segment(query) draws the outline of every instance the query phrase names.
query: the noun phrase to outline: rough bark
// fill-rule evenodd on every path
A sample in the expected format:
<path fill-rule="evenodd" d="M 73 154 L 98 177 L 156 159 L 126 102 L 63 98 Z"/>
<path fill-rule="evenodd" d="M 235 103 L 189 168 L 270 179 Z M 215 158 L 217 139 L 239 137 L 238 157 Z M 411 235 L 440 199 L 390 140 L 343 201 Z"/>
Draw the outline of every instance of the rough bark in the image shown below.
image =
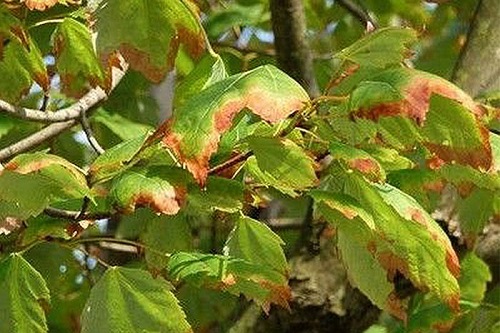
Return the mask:
<path fill-rule="evenodd" d="M 302 0 L 271 0 L 270 5 L 272 20 L 272 24 L 274 35 L 274 42 L 276 50 L 276 55 L 279 67 L 296 80 L 307 90 L 310 95 L 314 97 L 319 95 L 319 89 L 315 77 L 313 66 L 313 56 L 306 37 L 306 22 Z"/>
<path fill-rule="evenodd" d="M 492 91 L 500 91 L 500 0 L 480 0 L 472 23 L 468 38 L 456 67 L 453 79 L 455 83 L 474 97 Z"/>

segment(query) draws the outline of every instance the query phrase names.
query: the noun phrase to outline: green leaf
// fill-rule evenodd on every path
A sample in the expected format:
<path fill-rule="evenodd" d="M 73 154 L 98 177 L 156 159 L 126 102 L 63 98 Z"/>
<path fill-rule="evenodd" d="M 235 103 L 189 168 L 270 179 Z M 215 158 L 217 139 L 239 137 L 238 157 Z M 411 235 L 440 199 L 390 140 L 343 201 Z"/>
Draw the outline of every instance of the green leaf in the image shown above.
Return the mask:
<path fill-rule="evenodd" d="M 195 10 L 194 5 L 182 0 L 133 0 L 127 1 L 109 0 L 98 9 L 96 29 L 98 33 L 97 42 L 97 52 L 112 65 L 115 51 L 119 51 L 132 68 L 138 70 L 153 82 L 160 82 L 168 71 L 172 69 L 180 43 L 186 46 L 190 53 L 196 56 L 200 55 L 204 48 L 205 39 L 203 30 L 197 18 L 194 14 Z"/>
<path fill-rule="evenodd" d="M 24 246 L 28 245 L 36 241 L 44 239 L 49 236 L 52 239 L 62 239 L 67 240 L 71 239 L 71 235 L 67 233 L 68 223 L 69 222 L 56 219 L 41 215 L 33 219 L 31 219 L 26 222 L 27 228 L 23 231 L 22 236 L 22 240 L 21 244 Z"/>
<path fill-rule="evenodd" d="M 376 181 L 385 181 L 385 171 L 376 159 L 366 152 L 348 145 L 343 144 L 339 142 L 332 142 L 329 148 L 332 158 L 344 161 L 349 168 L 357 170 L 366 175 L 370 179 Z"/>
<path fill-rule="evenodd" d="M 189 253 L 181 252 L 175 254 L 170 258 L 168 266 L 169 273 L 174 279 L 181 280 L 186 280 L 186 282 L 199 286 L 226 291 L 236 295 L 243 294 L 248 298 L 253 300 L 264 308 L 264 310 L 268 310 L 271 303 L 275 303 L 284 307 L 288 307 L 288 301 L 291 297 L 290 290 L 286 283 L 286 277 L 277 271 L 266 266 L 255 265 L 241 259 L 232 258 L 225 256 L 196 253 Z"/>
<path fill-rule="evenodd" d="M 40 214 L 49 204 L 60 201 L 71 199 L 81 199 L 89 194 L 85 176 L 82 171 L 72 164 L 65 160 L 57 156 L 43 153 L 20 154 L 5 165 L 5 169 L 0 174 L 0 218 L 11 216 L 23 219 Z"/>
<path fill-rule="evenodd" d="M 247 162 L 247 169 L 251 175 L 264 184 L 272 186 L 286 194 L 297 196 L 296 191 L 304 190 L 317 184 L 317 179 L 315 173 L 315 165 L 313 160 L 306 154 L 304 150 L 288 139 L 268 138 L 252 136 L 246 139 L 255 156 L 255 162 L 251 157 Z"/>
<path fill-rule="evenodd" d="M 254 264 L 271 267 L 286 276 L 288 267 L 283 249 L 284 243 L 278 235 L 274 233 L 271 229 L 262 222 L 243 216 L 237 220 L 234 228 L 231 232 L 226 243 L 225 248 L 229 256 L 243 259 Z"/>
<path fill-rule="evenodd" d="M 190 326 L 186 320 L 185 315 L 172 292 L 172 286 L 161 278 L 155 279 L 146 271 L 121 267 L 110 267 L 92 289 L 92 291 L 82 314 L 82 333 L 107 332 L 163 332 L 182 333 L 191 332 Z"/>
<path fill-rule="evenodd" d="M 194 207 L 199 210 L 211 211 L 218 210 L 231 213 L 239 211 L 243 208 L 244 194 L 244 187 L 240 182 L 220 177 L 208 177 L 206 188 L 202 189 L 195 183 L 188 191 L 188 198 L 189 206 Z"/>
<path fill-rule="evenodd" d="M 269 15 L 267 11 L 266 4 L 262 2 L 253 3 L 243 5 L 236 3 L 230 3 L 221 10 L 216 12 L 209 16 L 205 24 L 207 32 L 210 38 L 216 39 L 223 33 L 235 26 L 241 26 L 256 25 L 260 22 L 263 22 L 269 19 Z"/>
<path fill-rule="evenodd" d="M 382 69 L 393 66 L 397 66 L 405 59 L 411 55 L 408 46 L 416 42 L 416 34 L 414 30 L 405 28 L 397 28 L 391 27 L 379 29 L 360 39 L 334 56 L 334 60 L 337 63 L 335 72 L 329 88 L 336 88 L 332 91 L 336 94 L 345 94 L 352 90 L 353 86 L 362 80 L 367 78 L 378 72 Z"/>
<path fill-rule="evenodd" d="M 209 86 L 228 77 L 223 60 L 217 55 L 208 54 L 203 57 L 188 75 L 177 85 L 174 100 L 174 107 L 181 107 L 188 100 Z"/>
<path fill-rule="evenodd" d="M 200 183 L 204 182 L 207 176 L 210 156 L 217 151 L 218 143 L 222 134 L 231 128 L 233 118 L 243 109 L 247 108 L 265 120 L 275 123 L 284 119 L 294 111 L 300 109 L 309 99 L 307 94 L 301 86 L 284 73 L 273 66 L 266 65 L 247 72 L 235 75 L 215 83 L 191 98 L 182 106 L 174 111 L 173 117 L 168 125 L 169 130 L 163 140 L 166 145 L 171 148 L 188 169 Z"/>
<path fill-rule="evenodd" d="M 487 288 L 487 283 L 492 280 L 492 275 L 487 264 L 482 260 L 473 252 L 468 252 L 461 261 L 461 273 L 459 280 L 461 295 L 462 300 L 479 304 L 484 298 Z"/>
<path fill-rule="evenodd" d="M 43 60 L 40 51 L 35 43 L 31 39 L 22 26 L 21 22 L 10 13 L 4 6 L 0 6 L 0 44 L 0 75 L 0 99 L 12 102 L 18 101 L 29 89 L 34 81 L 40 85 L 43 90 L 47 90 L 49 86 L 49 80 Z"/>
<path fill-rule="evenodd" d="M 130 165 L 126 165 L 140 150 L 147 138 L 147 134 L 139 137 L 137 137 L 121 143 L 107 150 L 94 161 L 90 167 L 89 173 L 91 183 L 94 184 L 108 180 L 127 169 Z"/>
<path fill-rule="evenodd" d="M 56 67 L 61 79 L 62 86 L 61 91 L 69 96 L 78 98 L 82 96 L 85 92 L 89 90 L 89 85 L 94 88 L 98 86 L 104 86 L 104 75 L 92 44 L 90 30 L 83 24 L 71 18 L 65 18 L 57 27 L 52 37 L 53 49 L 56 60 Z"/>
<path fill-rule="evenodd" d="M 117 113 L 111 113 L 101 107 L 92 117 L 91 120 L 93 122 L 99 123 L 105 126 L 121 139 L 125 141 L 134 139 L 140 136 L 144 137 L 148 132 L 153 130 L 153 127 L 145 124 L 130 120 Z"/>
<path fill-rule="evenodd" d="M 44 302 L 46 306 L 50 300 L 49 291 L 43 278 L 33 267 L 18 254 L 12 254 L 0 263 L 0 331 L 5 332 L 20 333 L 31 332 L 35 333 L 48 331 L 44 310 Z"/>
<path fill-rule="evenodd" d="M 192 246 L 191 231 L 186 215 L 181 212 L 174 216 L 159 216 L 150 214 L 148 220 L 136 221 L 139 223 L 147 223 L 147 228 L 141 239 L 145 245 L 145 258 L 149 267 L 159 271 L 163 269 L 167 266 L 169 255 L 174 252 L 190 250 Z"/>
<path fill-rule="evenodd" d="M 108 198 L 113 206 L 118 210 L 127 213 L 133 212 L 137 206 L 142 206 L 149 207 L 159 213 L 170 215 L 176 215 L 185 200 L 186 188 L 183 183 L 182 172 L 178 172 L 173 168 L 164 167 L 162 168 L 157 167 L 148 169 L 131 168 L 117 176 L 113 180 Z"/>

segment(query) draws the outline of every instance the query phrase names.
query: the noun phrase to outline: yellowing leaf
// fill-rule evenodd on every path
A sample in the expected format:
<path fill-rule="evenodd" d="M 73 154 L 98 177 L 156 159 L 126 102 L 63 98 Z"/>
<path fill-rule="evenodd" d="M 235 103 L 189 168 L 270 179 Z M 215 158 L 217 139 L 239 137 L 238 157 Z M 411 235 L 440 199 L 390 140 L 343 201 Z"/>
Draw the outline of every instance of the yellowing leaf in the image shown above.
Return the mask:
<path fill-rule="evenodd" d="M 165 135 L 163 141 L 179 158 L 181 162 L 186 164 L 188 169 L 200 183 L 204 182 L 207 176 L 210 156 L 217 151 L 220 138 L 223 133 L 230 129 L 233 119 L 242 109 L 247 108 L 265 120 L 274 123 L 284 119 L 293 112 L 300 109 L 309 99 L 307 94 L 300 85 L 284 73 L 273 66 L 268 65 L 240 74 L 234 75 L 228 78 L 217 82 L 194 96 L 174 112 L 173 118 L 163 125 Z"/>

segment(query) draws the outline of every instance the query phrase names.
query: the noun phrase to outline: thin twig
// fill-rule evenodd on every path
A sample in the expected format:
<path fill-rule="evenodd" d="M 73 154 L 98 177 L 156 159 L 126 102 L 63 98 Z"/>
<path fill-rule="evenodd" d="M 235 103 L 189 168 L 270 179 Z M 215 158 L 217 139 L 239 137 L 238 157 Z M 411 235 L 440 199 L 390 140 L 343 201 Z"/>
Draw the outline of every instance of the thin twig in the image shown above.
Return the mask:
<path fill-rule="evenodd" d="M 44 209 L 44 213 L 50 217 L 59 218 L 75 221 L 86 220 L 96 220 L 110 218 L 113 214 L 110 212 L 93 212 L 81 214 L 81 211 L 76 211 L 59 209 L 51 207 L 47 207 L 49 208 Z"/>
<path fill-rule="evenodd" d="M 48 93 L 44 93 L 42 101 L 42 106 L 41 104 L 40 111 L 41 111 L 45 112 L 47 109 L 49 103 L 50 97 Z"/>
<path fill-rule="evenodd" d="M 339 5 L 343 7 L 361 22 L 364 26 L 367 31 L 371 31 L 377 28 L 378 26 L 374 19 L 373 19 L 365 9 L 358 4 L 350 0 L 338 0 Z"/>
<path fill-rule="evenodd" d="M 86 111 L 82 112 L 80 120 L 82 128 L 91 146 L 96 152 L 98 155 L 102 155 L 105 151 L 99 143 L 93 134 L 91 127 L 86 115 Z"/>
<path fill-rule="evenodd" d="M 239 163 L 244 161 L 248 158 L 253 154 L 252 152 L 248 152 L 244 154 L 239 154 L 220 164 L 210 169 L 209 168 L 208 174 L 211 175 L 216 174 L 233 166 L 238 164 Z"/>

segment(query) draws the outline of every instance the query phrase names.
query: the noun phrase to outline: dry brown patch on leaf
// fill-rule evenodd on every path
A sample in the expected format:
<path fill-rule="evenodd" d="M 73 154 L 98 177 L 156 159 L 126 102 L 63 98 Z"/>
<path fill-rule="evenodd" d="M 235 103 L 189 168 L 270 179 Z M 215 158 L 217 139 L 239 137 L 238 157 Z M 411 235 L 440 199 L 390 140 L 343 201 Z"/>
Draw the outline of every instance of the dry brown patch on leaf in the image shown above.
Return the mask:
<path fill-rule="evenodd" d="M 358 170 L 363 173 L 379 174 L 380 173 L 380 169 L 377 163 L 371 159 L 367 158 L 363 159 L 360 158 L 349 161 L 349 166 L 354 169 Z"/>
<path fill-rule="evenodd" d="M 407 321 L 407 310 L 401 299 L 397 296 L 395 292 L 394 291 L 389 294 L 389 295 L 386 302 L 386 308 L 390 313 L 406 323 Z"/>
<path fill-rule="evenodd" d="M 3 235 L 7 235 L 14 231 L 18 229 L 22 226 L 22 220 L 12 217 L 7 217 L 3 220 L 0 220 L 0 235 L 5 234 Z"/>
<path fill-rule="evenodd" d="M 194 33 L 183 27 L 176 27 L 180 42 L 186 46 L 189 52 L 193 57 L 198 58 L 204 53 L 205 49 L 205 40 L 202 33 Z"/>
<path fill-rule="evenodd" d="M 285 119 L 292 113 L 302 107 L 303 103 L 300 99 L 291 99 L 281 100 L 276 98 L 267 92 L 259 89 L 251 89 L 245 95 L 240 98 L 226 101 L 215 114 L 213 120 L 213 128 L 200 151 L 195 156 L 187 156 L 183 153 L 182 144 L 183 137 L 170 131 L 171 122 L 166 123 L 165 127 L 162 125 L 165 135 L 162 142 L 173 150 L 180 160 L 193 175 L 198 182 L 203 186 L 208 175 L 209 161 L 213 153 L 217 151 L 221 135 L 231 128 L 233 119 L 242 109 L 247 108 L 260 117 L 265 120 L 274 123 Z"/>
<path fill-rule="evenodd" d="M 58 0 L 25 0 L 25 4 L 28 9 L 33 10 L 43 11 L 47 9 L 52 7 L 58 3 Z"/>
<path fill-rule="evenodd" d="M 186 190 L 183 188 L 177 188 L 167 191 L 155 192 L 139 193 L 135 195 L 132 201 L 126 209 L 129 212 L 133 212 L 136 206 L 143 206 L 152 208 L 156 212 L 167 215 L 173 215 L 177 214 L 185 200 L 186 194 Z"/>
<path fill-rule="evenodd" d="M 358 109 L 354 114 L 359 117 L 369 119 L 375 121 L 382 117 L 395 116 L 405 116 L 414 120 L 419 126 L 424 123 L 432 94 L 437 94 L 455 101 L 461 104 L 475 115 L 479 117 L 484 115 L 484 110 L 477 104 L 473 100 L 470 96 L 458 88 L 439 78 L 435 78 L 422 75 L 415 75 L 402 91 L 404 98 L 399 101 L 383 103 L 378 104 L 371 107 Z"/>
<path fill-rule="evenodd" d="M 280 285 L 273 283 L 269 281 L 264 280 L 259 283 L 262 287 L 270 292 L 266 300 L 262 305 L 262 308 L 266 314 L 269 314 L 270 306 L 272 304 L 276 304 L 290 311 L 289 301 L 291 300 L 292 295 L 290 287 L 287 285 Z"/>
<path fill-rule="evenodd" d="M 454 277 L 458 277 L 460 274 L 460 263 L 455 251 L 452 246 L 448 238 L 444 238 L 440 233 L 431 226 L 421 210 L 413 208 L 411 208 L 409 212 L 411 219 L 422 225 L 430 234 L 434 241 L 439 242 L 445 248 L 446 254 L 446 264 L 448 269 Z"/>

